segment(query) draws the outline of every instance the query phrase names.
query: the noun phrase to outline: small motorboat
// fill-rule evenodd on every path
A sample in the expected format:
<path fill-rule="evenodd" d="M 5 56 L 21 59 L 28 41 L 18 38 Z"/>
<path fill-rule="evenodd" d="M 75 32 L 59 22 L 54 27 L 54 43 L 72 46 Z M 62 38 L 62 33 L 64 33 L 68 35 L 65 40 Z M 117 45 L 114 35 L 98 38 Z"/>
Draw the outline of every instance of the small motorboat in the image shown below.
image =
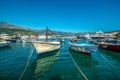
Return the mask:
<path fill-rule="evenodd" d="M 59 41 L 62 43 L 64 43 L 65 42 L 63 38 L 62 40 Z"/>
<path fill-rule="evenodd" d="M 31 40 L 29 39 L 23 39 L 22 42 L 25 43 L 31 43 Z"/>
<path fill-rule="evenodd" d="M 115 52 L 120 52 L 120 44 L 111 43 L 105 42 L 97 42 L 94 44 L 99 45 L 99 48 L 112 51 Z"/>
<path fill-rule="evenodd" d="M 15 43 L 16 41 L 17 43 L 17 39 L 8 39 L 4 41 Z"/>
<path fill-rule="evenodd" d="M 77 52 L 84 53 L 90 55 L 92 52 L 96 52 L 98 47 L 99 46 L 91 44 L 83 43 L 70 43 L 70 45 L 69 49 L 70 49 Z"/>
<path fill-rule="evenodd" d="M 80 39 L 71 39 L 72 44 L 74 42 L 80 42 Z"/>
<path fill-rule="evenodd" d="M 9 46 L 10 43 L 9 43 L 5 41 L 0 41 L 0 48 L 3 47 Z"/>
<path fill-rule="evenodd" d="M 106 41 L 106 42 L 113 43 L 117 43 L 117 40 L 113 39 L 109 39 L 107 40 Z"/>

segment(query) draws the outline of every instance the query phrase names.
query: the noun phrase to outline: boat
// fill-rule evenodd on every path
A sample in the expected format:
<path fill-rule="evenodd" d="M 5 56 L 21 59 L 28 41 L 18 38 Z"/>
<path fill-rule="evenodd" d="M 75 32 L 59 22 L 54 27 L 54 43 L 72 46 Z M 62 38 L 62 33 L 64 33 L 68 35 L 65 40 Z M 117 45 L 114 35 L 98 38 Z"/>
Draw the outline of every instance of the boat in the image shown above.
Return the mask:
<path fill-rule="evenodd" d="M 77 52 L 86 54 L 90 55 L 94 50 L 94 52 L 97 51 L 98 46 L 92 44 L 82 43 L 70 43 L 69 49 L 70 49 Z"/>
<path fill-rule="evenodd" d="M 74 42 L 80 42 L 80 39 L 73 38 L 74 39 L 71 39 L 72 44 Z"/>
<path fill-rule="evenodd" d="M 38 55 L 49 52 L 55 51 L 60 49 L 60 42 L 58 41 L 48 41 L 48 37 L 49 33 L 56 34 L 47 28 L 46 29 L 46 41 L 35 41 L 31 43 L 34 45 L 34 46 L 36 50 Z"/>
<path fill-rule="evenodd" d="M 55 41 L 57 42 L 53 41 L 55 42 L 50 42 L 38 41 L 34 41 L 33 44 L 36 49 L 37 53 L 40 54 L 53 51 L 58 50 L 59 50 L 60 46 L 60 42 Z"/>
<path fill-rule="evenodd" d="M 6 39 L 8 40 L 4 40 L 8 42 L 13 42 L 13 43 L 18 41 L 16 40 L 18 39 Z"/>
<path fill-rule="evenodd" d="M 115 52 L 120 52 L 120 44 L 111 43 L 105 42 L 97 42 L 94 44 L 99 45 L 99 48 L 112 51 Z"/>
<path fill-rule="evenodd" d="M 10 43 L 4 41 L 0 41 L 0 48 L 4 47 L 9 46 Z"/>
<path fill-rule="evenodd" d="M 64 39 L 60 38 L 56 39 L 61 43 L 64 43 L 66 41 Z"/>
<path fill-rule="evenodd" d="M 23 39 L 22 42 L 25 43 L 30 43 L 32 41 L 29 39 Z"/>
<path fill-rule="evenodd" d="M 109 39 L 107 40 L 106 41 L 106 42 L 113 43 L 117 43 L 117 40 L 115 39 Z"/>

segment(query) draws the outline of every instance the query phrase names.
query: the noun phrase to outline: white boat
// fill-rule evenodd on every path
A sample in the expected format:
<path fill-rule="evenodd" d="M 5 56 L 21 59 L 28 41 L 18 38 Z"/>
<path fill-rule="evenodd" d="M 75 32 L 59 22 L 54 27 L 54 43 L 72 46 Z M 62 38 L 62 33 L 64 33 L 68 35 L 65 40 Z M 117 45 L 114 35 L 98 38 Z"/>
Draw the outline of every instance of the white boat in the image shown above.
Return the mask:
<path fill-rule="evenodd" d="M 32 42 L 36 50 L 39 55 L 43 53 L 54 51 L 60 49 L 60 42 L 58 41 L 54 41 L 50 42 L 48 41 L 48 37 L 49 33 L 56 34 L 50 30 L 46 28 L 46 41 L 36 41 Z"/>
<path fill-rule="evenodd" d="M 36 41 L 32 42 L 38 54 L 40 54 L 53 51 L 58 50 L 60 47 L 60 42 L 56 42 L 58 41 L 54 42 L 56 41 L 50 42 L 39 41 Z"/>
<path fill-rule="evenodd" d="M 23 39 L 22 42 L 25 43 L 30 43 L 32 41 L 29 39 Z"/>
<path fill-rule="evenodd" d="M 93 52 L 91 51 L 97 51 L 98 46 L 96 45 L 84 43 L 70 43 L 70 45 L 69 49 L 70 49 L 77 52 L 84 53 L 89 55 Z"/>
<path fill-rule="evenodd" d="M 3 41 L 1 42 L 0 43 L 0 48 L 3 47 L 9 46 L 10 43 Z"/>

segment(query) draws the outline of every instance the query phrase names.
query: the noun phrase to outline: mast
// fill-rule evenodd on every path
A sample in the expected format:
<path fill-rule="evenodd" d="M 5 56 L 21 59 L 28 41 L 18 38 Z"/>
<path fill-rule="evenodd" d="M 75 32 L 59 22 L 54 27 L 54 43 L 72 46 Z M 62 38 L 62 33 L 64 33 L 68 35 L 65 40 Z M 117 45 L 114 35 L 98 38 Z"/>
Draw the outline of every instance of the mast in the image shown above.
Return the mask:
<path fill-rule="evenodd" d="M 46 42 L 48 42 L 48 27 L 46 25 Z"/>
<path fill-rule="evenodd" d="M 52 35 L 50 34 L 54 35 L 56 34 L 52 31 L 48 29 L 48 26 L 46 26 L 46 42 L 48 42 L 48 35 Z"/>

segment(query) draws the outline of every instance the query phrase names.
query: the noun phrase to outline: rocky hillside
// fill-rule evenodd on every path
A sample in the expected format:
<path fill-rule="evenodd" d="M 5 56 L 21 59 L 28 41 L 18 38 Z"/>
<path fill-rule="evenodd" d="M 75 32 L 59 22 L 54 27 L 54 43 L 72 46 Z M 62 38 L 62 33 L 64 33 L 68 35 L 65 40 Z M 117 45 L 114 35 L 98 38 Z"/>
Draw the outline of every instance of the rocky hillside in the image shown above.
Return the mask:
<path fill-rule="evenodd" d="M 21 34 L 30 35 L 45 35 L 46 33 L 46 31 L 44 30 L 35 30 L 23 27 L 12 24 L 5 22 L 0 22 L 0 33 L 6 33 L 12 35 L 19 33 Z M 65 32 L 62 31 L 52 31 L 56 33 L 56 35 L 65 36 L 70 36 L 74 35 L 77 36 L 81 34 L 79 33 Z"/>
<path fill-rule="evenodd" d="M 27 28 L 26 28 L 12 24 L 5 22 L 0 22 L 0 28 L 5 28 L 18 29 L 29 29 Z"/>
<path fill-rule="evenodd" d="M 55 31 L 51 30 L 55 33 L 56 33 L 56 35 L 64 36 L 68 36 L 77 35 L 79 33 L 67 32 L 59 31 Z M 46 34 L 46 30 L 33 30 L 33 31 L 38 33 L 42 35 L 45 35 Z"/>
<path fill-rule="evenodd" d="M 2 33 L 6 33 L 12 35 L 14 35 L 18 33 L 26 35 L 38 35 L 38 33 L 33 31 L 30 29 L 23 27 L 22 27 L 15 25 L 5 22 L 0 22 L 0 35 Z"/>

